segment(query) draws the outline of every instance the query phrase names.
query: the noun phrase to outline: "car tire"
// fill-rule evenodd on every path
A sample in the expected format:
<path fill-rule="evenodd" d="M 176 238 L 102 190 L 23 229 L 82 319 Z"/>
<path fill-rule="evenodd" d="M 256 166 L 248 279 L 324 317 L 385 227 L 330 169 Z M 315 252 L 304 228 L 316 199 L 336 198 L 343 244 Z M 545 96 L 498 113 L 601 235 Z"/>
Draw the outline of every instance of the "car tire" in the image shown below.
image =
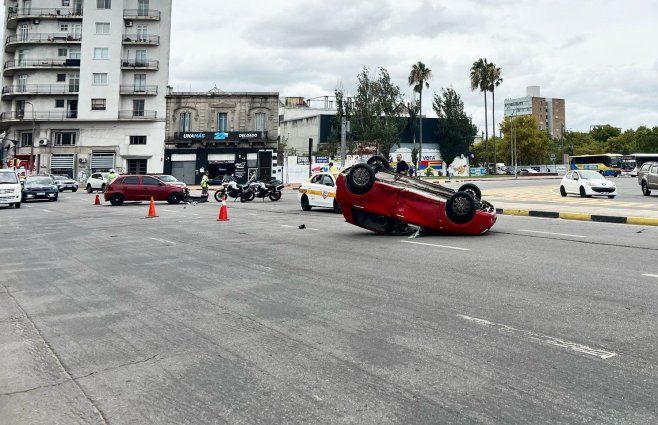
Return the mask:
<path fill-rule="evenodd" d="M 608 198 L 610 199 L 614 199 L 615 197 L 615 195 L 609 195 Z"/>
<path fill-rule="evenodd" d="M 17 202 L 19 203 L 15 203 L 14 206 L 16 209 L 20 209 L 21 207 L 21 202 Z"/>
<path fill-rule="evenodd" d="M 583 186 L 581 186 L 579 192 L 581 198 L 586 198 L 587 196 L 585 189 Z"/>
<path fill-rule="evenodd" d="M 560 193 L 562 197 L 566 197 L 567 195 L 567 193 L 563 185 L 562 187 L 561 185 L 560 189 Z"/>
<path fill-rule="evenodd" d="M 470 183 L 468 183 L 463 185 L 459 188 L 458 192 L 465 192 L 470 193 L 473 197 L 473 198 L 477 200 L 481 200 L 481 191 L 477 185 Z"/>
<path fill-rule="evenodd" d="M 303 194 L 300 201 L 302 210 L 305 211 L 311 211 L 312 207 L 306 194 Z"/>
<path fill-rule="evenodd" d="M 340 206 L 336 200 L 334 198 L 333 205 L 333 209 L 334 213 L 338 214 L 342 214 L 342 211 Z"/>
<path fill-rule="evenodd" d="M 58 200 L 58 196 L 54 196 L 56 197 L 49 199 L 50 202 L 57 202 Z"/>
<path fill-rule="evenodd" d="M 167 198 L 167 203 L 175 205 L 175 204 L 179 204 L 182 201 L 183 197 L 180 193 L 176 192 L 173 192 L 169 194 Z"/>
<path fill-rule="evenodd" d="M 122 194 L 116 193 L 112 195 L 109 200 L 111 205 L 114 206 L 120 206 L 122 205 L 124 201 L 124 197 Z"/>
<path fill-rule="evenodd" d="M 459 224 L 465 224 L 472 220 L 476 213 L 476 209 L 475 200 L 469 192 L 457 192 L 447 200 L 445 208 L 448 219 L 454 223 Z"/>
<path fill-rule="evenodd" d="M 63 188 L 59 188 L 58 190 L 60 193 L 64 192 L 64 189 Z"/>
<path fill-rule="evenodd" d="M 648 185 L 646 182 L 642 182 L 642 192 L 644 196 L 649 196 L 651 195 L 651 191 L 648 187 Z"/>
<path fill-rule="evenodd" d="M 358 195 L 362 195 L 368 192 L 374 184 L 375 180 L 375 170 L 367 164 L 360 163 L 353 166 L 348 173 L 346 177 L 346 186 L 351 193 Z"/>
<path fill-rule="evenodd" d="M 74 193 L 78 191 L 78 190 L 79 189 L 75 188 L 71 190 L 73 194 Z"/>
<path fill-rule="evenodd" d="M 377 172 L 384 170 L 387 171 L 391 171 L 392 169 L 389 163 L 386 158 L 380 155 L 375 155 L 367 160 L 366 164 L 371 166 L 374 171 Z"/>
<path fill-rule="evenodd" d="M 269 195 L 269 199 L 274 202 L 275 202 L 280 200 L 282 196 L 282 192 L 278 191 L 277 191 L 270 194 Z"/>
<path fill-rule="evenodd" d="M 86 188 L 86 192 L 90 194 L 93 192 L 93 188 L 92 188 L 91 184 L 87 184 Z"/>

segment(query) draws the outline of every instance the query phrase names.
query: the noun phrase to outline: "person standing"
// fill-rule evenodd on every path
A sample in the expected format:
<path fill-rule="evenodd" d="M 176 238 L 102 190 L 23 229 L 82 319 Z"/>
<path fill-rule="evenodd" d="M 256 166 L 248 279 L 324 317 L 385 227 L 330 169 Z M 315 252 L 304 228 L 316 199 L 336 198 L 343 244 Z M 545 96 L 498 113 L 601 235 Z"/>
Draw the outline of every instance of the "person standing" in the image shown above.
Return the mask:
<path fill-rule="evenodd" d="M 204 196 L 208 195 L 209 180 L 208 176 L 208 172 L 204 172 L 204 173 L 201 180 L 202 195 Z"/>
<path fill-rule="evenodd" d="M 107 179 L 107 184 L 113 183 L 111 182 L 118 177 L 118 175 L 114 169 L 110 169 Z"/>
<path fill-rule="evenodd" d="M 332 161 L 331 163 L 330 161 L 329 166 L 329 172 L 333 174 L 335 174 L 339 172 L 338 166 L 337 168 Z"/>
<path fill-rule="evenodd" d="M 407 175 L 409 171 L 409 166 L 406 161 L 403 160 L 401 154 L 398 154 L 397 157 L 396 171 L 397 173 Z"/>

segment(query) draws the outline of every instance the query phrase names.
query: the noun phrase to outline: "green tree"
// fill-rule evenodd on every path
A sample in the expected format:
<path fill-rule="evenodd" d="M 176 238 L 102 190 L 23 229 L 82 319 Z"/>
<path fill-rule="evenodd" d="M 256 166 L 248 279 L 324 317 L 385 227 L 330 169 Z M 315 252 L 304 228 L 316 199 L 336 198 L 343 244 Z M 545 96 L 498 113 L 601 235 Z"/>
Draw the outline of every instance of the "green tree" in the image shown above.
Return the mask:
<path fill-rule="evenodd" d="M 636 131 L 636 145 L 639 152 L 644 153 L 658 153 L 658 127 L 654 127 L 650 130 L 648 127 L 640 126 Z"/>
<path fill-rule="evenodd" d="M 571 131 L 565 132 L 564 141 L 565 151 L 570 155 L 575 155 L 590 154 L 590 150 L 595 151 L 591 153 L 599 153 L 599 143 L 593 139 L 590 133 Z"/>
<path fill-rule="evenodd" d="M 408 77 L 408 82 L 409 86 L 413 87 L 413 91 L 419 93 L 419 125 L 420 129 L 419 138 L 419 157 L 422 158 L 423 131 L 422 128 L 422 94 L 424 88 L 429 88 L 429 81 L 432 77 L 432 73 L 431 69 L 427 68 L 425 64 L 420 61 L 413 65 L 410 73 Z"/>
<path fill-rule="evenodd" d="M 618 136 L 610 137 L 607 141 L 605 145 L 605 151 L 608 153 L 616 153 L 626 155 L 637 152 L 636 141 L 636 135 L 634 130 L 630 129 L 623 133 Z"/>
<path fill-rule="evenodd" d="M 457 92 L 451 87 L 441 89 L 441 94 L 434 94 L 433 108 L 439 119 L 439 128 L 437 136 L 440 138 L 439 149 L 443 161 L 449 166 L 455 157 L 460 155 L 467 154 L 474 138 L 477 133 L 477 127 L 473 124 L 471 119 L 464 111 L 464 104 Z"/>
<path fill-rule="evenodd" d="M 621 130 L 608 124 L 603 125 L 594 127 L 589 131 L 593 139 L 601 143 L 605 143 L 612 137 L 616 137 L 621 134 Z"/>
<path fill-rule="evenodd" d="M 488 60 L 481 58 L 474 62 L 470 70 L 470 83 L 472 91 L 478 90 L 484 94 L 485 116 L 485 152 L 486 160 L 488 163 L 488 115 L 487 94 L 490 86 L 488 68 Z"/>
<path fill-rule="evenodd" d="M 504 120 L 501 126 L 504 137 L 500 144 L 501 146 L 500 152 L 503 158 L 511 158 L 512 144 L 512 128 L 514 128 L 516 143 L 517 164 L 522 165 L 526 165 L 546 163 L 549 161 L 549 155 L 550 139 L 547 133 L 538 129 L 538 124 L 536 118 L 531 115 L 526 116 L 509 117 Z"/>

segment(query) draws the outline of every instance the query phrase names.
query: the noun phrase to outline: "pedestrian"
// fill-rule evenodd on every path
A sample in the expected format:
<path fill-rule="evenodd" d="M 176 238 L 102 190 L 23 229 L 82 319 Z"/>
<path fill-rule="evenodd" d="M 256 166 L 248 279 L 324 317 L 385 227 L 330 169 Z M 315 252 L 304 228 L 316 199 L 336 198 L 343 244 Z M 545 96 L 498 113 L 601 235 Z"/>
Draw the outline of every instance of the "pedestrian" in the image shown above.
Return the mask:
<path fill-rule="evenodd" d="M 401 154 L 397 154 L 397 160 L 396 171 L 397 173 L 406 175 L 409 171 L 409 166 L 406 161 L 403 160 Z"/>
<path fill-rule="evenodd" d="M 335 166 L 333 162 L 330 162 L 329 165 L 329 172 L 333 174 L 338 173 L 339 171 L 338 167 Z"/>
<path fill-rule="evenodd" d="M 208 176 L 208 172 L 204 172 L 201 181 L 202 195 L 204 196 L 208 195 L 209 180 Z"/>
<path fill-rule="evenodd" d="M 118 175 L 114 169 L 110 169 L 107 180 L 107 184 L 110 184 Z"/>

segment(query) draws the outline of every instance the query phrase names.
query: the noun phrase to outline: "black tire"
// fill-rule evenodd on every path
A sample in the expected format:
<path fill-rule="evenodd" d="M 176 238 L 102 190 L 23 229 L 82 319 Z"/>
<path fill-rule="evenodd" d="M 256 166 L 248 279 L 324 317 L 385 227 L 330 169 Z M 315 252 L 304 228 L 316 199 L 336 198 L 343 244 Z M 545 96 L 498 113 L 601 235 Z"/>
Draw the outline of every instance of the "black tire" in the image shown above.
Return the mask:
<path fill-rule="evenodd" d="M 346 185 L 349 191 L 354 194 L 362 195 L 368 192 L 374 184 L 375 180 L 375 170 L 370 165 L 361 163 L 353 166 L 348 173 L 346 177 Z"/>
<path fill-rule="evenodd" d="M 183 197 L 184 196 L 180 193 L 176 192 L 172 192 L 167 198 L 167 202 L 170 204 L 178 204 L 182 201 Z"/>
<path fill-rule="evenodd" d="M 334 199 L 333 205 L 333 209 L 334 213 L 338 214 L 342 214 L 342 210 L 341 210 L 340 206 L 336 200 Z"/>
<path fill-rule="evenodd" d="M 375 172 L 378 172 L 384 170 L 391 171 L 391 167 L 390 164 L 386 158 L 380 155 L 376 155 L 368 159 L 366 163 L 372 167 Z"/>
<path fill-rule="evenodd" d="M 472 220 L 476 213 L 476 209 L 475 200 L 469 192 L 458 192 L 451 196 L 446 203 L 446 213 L 448 217 L 453 223 L 460 224 L 465 224 Z"/>
<path fill-rule="evenodd" d="M 567 193 L 563 185 L 562 187 L 561 185 L 560 189 L 560 193 L 562 197 L 566 197 L 567 195 Z"/>
<path fill-rule="evenodd" d="M 60 193 L 64 192 L 64 189 L 63 188 L 59 188 L 58 190 Z"/>
<path fill-rule="evenodd" d="M 458 192 L 465 192 L 470 193 L 473 197 L 473 198 L 477 200 L 481 200 L 481 190 L 476 185 L 471 183 L 468 183 L 463 185 L 459 188 Z"/>
<path fill-rule="evenodd" d="M 306 194 L 303 194 L 300 201 L 302 210 L 305 211 L 311 211 L 312 207 Z"/>
<path fill-rule="evenodd" d="M 74 193 L 78 191 L 77 187 L 76 189 L 75 187 L 73 190 L 72 188 L 72 193 Z"/>
<path fill-rule="evenodd" d="M 615 195 L 609 195 L 608 198 L 610 199 L 614 199 L 615 197 Z"/>
<path fill-rule="evenodd" d="M 644 196 L 649 196 L 651 195 L 651 191 L 648 187 L 648 186 L 647 182 L 642 182 L 642 192 Z"/>
<path fill-rule="evenodd" d="M 582 198 L 588 197 L 587 196 L 585 190 L 583 186 L 581 186 L 579 191 L 581 199 Z"/>
<path fill-rule="evenodd" d="M 52 202 L 57 202 L 58 200 L 58 196 L 53 197 L 55 198 L 50 198 L 49 201 Z"/>
<path fill-rule="evenodd" d="M 241 194 L 240 198 L 240 202 L 243 203 L 249 202 L 254 199 L 254 194 L 249 192 L 250 193 L 245 193 Z"/>
<path fill-rule="evenodd" d="M 122 194 L 116 193 L 111 196 L 109 200 L 112 206 L 118 206 L 122 205 L 124 201 L 124 197 Z"/>
<path fill-rule="evenodd" d="M 221 190 L 216 190 L 218 191 L 215 191 L 214 197 L 217 202 L 222 202 L 224 196 L 226 196 L 226 194 L 225 192 Z"/>
<path fill-rule="evenodd" d="M 90 194 L 93 192 L 93 189 L 91 185 L 89 184 L 87 184 L 86 188 L 86 192 Z"/>
<path fill-rule="evenodd" d="M 280 200 L 282 196 L 282 192 L 278 191 L 276 191 L 274 192 L 269 194 L 269 199 L 274 202 L 278 201 Z"/>
<path fill-rule="evenodd" d="M 17 203 L 15 203 L 14 206 L 16 209 L 20 209 L 21 207 L 21 203 L 19 202 Z"/>

